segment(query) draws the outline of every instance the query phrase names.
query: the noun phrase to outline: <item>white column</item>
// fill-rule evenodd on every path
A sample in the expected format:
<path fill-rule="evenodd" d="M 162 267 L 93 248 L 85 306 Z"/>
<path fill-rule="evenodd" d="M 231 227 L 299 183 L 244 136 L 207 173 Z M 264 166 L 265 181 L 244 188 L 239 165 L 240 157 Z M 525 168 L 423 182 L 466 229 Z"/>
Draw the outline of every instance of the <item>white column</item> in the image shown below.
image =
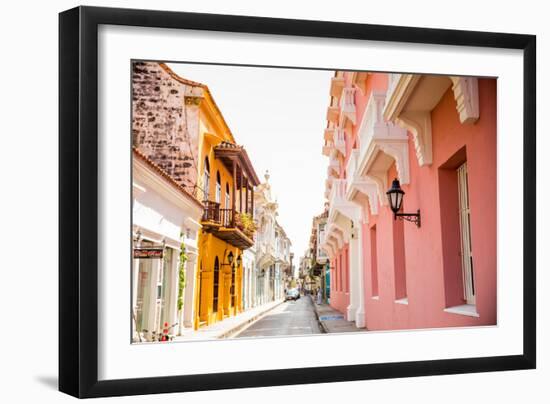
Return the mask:
<path fill-rule="evenodd" d="M 179 251 L 170 248 L 166 250 L 170 254 L 172 254 L 170 262 L 171 262 L 171 266 L 168 270 L 166 275 L 169 276 L 167 286 L 169 290 L 166 297 L 166 301 L 164 302 L 166 310 L 165 320 L 168 324 L 169 327 L 178 322 L 177 316 L 178 312 L 177 308 L 179 277 Z M 173 334 L 177 331 L 177 327 L 169 330 L 169 334 Z"/>
<path fill-rule="evenodd" d="M 184 296 L 183 311 L 183 317 L 180 329 L 181 332 L 183 327 L 192 327 L 195 309 L 194 304 L 195 276 L 197 253 L 188 247 L 186 250 L 186 254 L 188 258 L 185 264 L 186 278 L 186 282 Z"/>
<path fill-rule="evenodd" d="M 135 340 L 139 340 L 137 332 L 136 314 L 137 298 L 138 290 L 139 268 L 139 259 L 133 259 L 132 274 L 132 321 L 131 319 L 133 325 L 132 330 L 133 330 L 132 335 Z"/>
<path fill-rule="evenodd" d="M 150 276 L 147 283 L 148 292 L 144 297 L 143 312 L 146 316 L 144 324 L 146 324 L 144 328 L 148 330 L 148 336 L 150 336 L 153 331 L 157 331 L 156 317 L 157 295 L 157 280 L 161 266 L 162 260 L 158 259 L 150 259 L 151 265 Z"/>
<path fill-rule="evenodd" d="M 245 310 L 249 308 L 249 267 L 248 262 L 247 264 L 243 266 L 244 274 L 243 278 L 244 276 L 243 295 L 244 299 L 243 303 L 244 307 Z"/>
<path fill-rule="evenodd" d="M 357 225 L 358 221 L 354 220 L 354 227 L 349 234 L 349 255 L 348 259 L 349 271 L 349 292 L 350 302 L 347 308 L 347 317 L 348 321 L 355 321 L 357 311 L 359 308 L 359 297 L 360 293 L 359 286 L 360 256 L 361 250 L 358 237 L 359 232 Z"/>
<path fill-rule="evenodd" d="M 356 231 L 355 238 L 357 241 L 356 259 L 357 263 L 356 271 L 357 287 L 357 304 L 358 304 L 355 315 L 355 323 L 358 328 L 364 328 L 366 324 L 365 323 L 365 287 L 364 282 L 363 259 L 364 255 L 363 246 L 363 228 L 362 223 L 359 219 L 355 224 Z"/>

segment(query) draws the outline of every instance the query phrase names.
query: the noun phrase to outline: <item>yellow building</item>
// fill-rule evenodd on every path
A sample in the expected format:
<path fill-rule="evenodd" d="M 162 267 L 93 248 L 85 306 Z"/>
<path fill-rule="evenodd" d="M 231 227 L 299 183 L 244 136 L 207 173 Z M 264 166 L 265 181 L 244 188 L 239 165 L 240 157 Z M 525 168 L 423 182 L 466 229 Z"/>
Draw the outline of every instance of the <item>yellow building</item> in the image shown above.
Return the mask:
<path fill-rule="evenodd" d="M 255 229 L 253 219 L 254 203 L 253 188 L 259 184 L 259 180 L 244 148 L 238 145 L 213 99 L 208 87 L 202 86 L 204 91 L 200 100 L 188 96 L 186 102 L 196 103 L 200 101 L 199 116 L 199 138 L 198 185 L 199 193 L 204 205 L 204 212 L 201 222 L 202 228 L 199 238 L 199 255 L 195 283 L 195 311 L 194 328 L 220 321 L 226 317 L 235 315 L 242 310 L 242 251 L 254 245 L 253 236 Z"/>

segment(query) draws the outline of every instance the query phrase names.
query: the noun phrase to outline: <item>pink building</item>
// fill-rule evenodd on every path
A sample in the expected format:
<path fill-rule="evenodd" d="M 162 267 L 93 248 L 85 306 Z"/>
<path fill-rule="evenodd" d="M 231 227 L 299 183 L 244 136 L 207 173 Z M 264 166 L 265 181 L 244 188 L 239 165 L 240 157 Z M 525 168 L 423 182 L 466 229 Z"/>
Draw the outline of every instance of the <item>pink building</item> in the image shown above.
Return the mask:
<path fill-rule="evenodd" d="M 325 195 L 329 201 L 329 214 L 323 247 L 331 258 L 331 305 L 360 327 L 373 330 L 488 325 L 496 325 L 496 79 L 464 77 L 337 71 L 332 79 L 323 150 L 329 161 Z M 405 194 L 400 213 L 420 214 L 420 225 L 394 216 L 386 194 L 396 178 Z"/>

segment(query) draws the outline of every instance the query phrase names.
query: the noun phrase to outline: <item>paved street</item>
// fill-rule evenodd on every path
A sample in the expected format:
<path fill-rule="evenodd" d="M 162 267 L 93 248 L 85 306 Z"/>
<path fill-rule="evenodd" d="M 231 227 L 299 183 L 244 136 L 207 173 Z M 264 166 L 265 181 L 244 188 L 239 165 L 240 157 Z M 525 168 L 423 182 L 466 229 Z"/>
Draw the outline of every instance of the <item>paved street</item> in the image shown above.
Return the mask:
<path fill-rule="evenodd" d="M 239 338 L 294 335 L 315 334 L 323 333 L 316 318 L 313 305 L 309 297 L 303 297 L 295 301 L 289 301 L 282 304 L 271 311 L 265 316 L 234 337 Z"/>

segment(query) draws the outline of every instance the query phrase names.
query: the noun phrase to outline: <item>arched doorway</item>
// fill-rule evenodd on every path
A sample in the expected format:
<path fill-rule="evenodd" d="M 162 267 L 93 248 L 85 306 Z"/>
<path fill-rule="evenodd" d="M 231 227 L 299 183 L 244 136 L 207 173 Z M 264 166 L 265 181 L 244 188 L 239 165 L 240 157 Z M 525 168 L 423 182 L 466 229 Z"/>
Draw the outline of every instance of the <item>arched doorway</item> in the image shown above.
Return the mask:
<path fill-rule="evenodd" d="M 206 319 L 207 310 L 207 306 L 203 300 L 204 296 L 204 275 L 202 261 L 201 259 L 199 266 L 199 298 L 198 302 L 199 320 L 201 321 L 205 321 Z"/>

